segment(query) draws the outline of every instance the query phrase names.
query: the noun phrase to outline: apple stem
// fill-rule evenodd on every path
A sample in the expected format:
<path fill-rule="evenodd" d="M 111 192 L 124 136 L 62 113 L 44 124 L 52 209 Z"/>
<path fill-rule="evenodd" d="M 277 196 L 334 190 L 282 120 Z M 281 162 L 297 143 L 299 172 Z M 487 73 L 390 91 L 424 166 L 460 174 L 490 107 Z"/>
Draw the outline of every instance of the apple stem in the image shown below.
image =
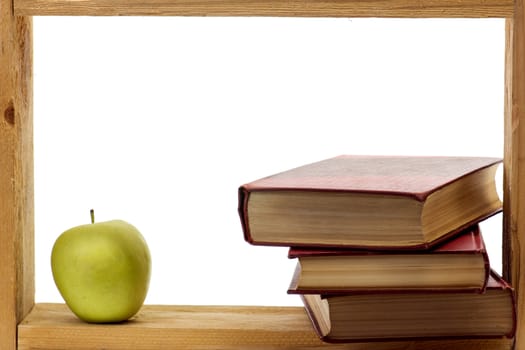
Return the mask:
<path fill-rule="evenodd" d="M 91 223 L 94 224 L 95 222 L 94 209 L 91 209 L 90 211 Z"/>

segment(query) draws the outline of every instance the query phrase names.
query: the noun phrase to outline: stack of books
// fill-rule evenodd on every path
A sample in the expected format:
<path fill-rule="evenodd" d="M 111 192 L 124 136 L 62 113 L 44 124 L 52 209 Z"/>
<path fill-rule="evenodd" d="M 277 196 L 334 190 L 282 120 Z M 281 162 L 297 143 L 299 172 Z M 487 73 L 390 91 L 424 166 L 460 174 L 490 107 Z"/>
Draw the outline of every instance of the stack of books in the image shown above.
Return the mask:
<path fill-rule="evenodd" d="M 239 212 L 245 240 L 254 245 L 289 246 L 289 257 L 298 261 L 287 293 L 300 295 L 313 326 L 322 339 L 329 342 L 351 342 L 448 338 L 473 338 L 514 337 L 516 323 L 516 309 L 513 290 L 491 267 L 479 223 L 503 209 L 496 185 L 496 172 L 502 161 L 498 158 L 478 157 L 394 156 L 356 156 L 344 155 L 289 170 L 248 183 L 239 188 Z"/>

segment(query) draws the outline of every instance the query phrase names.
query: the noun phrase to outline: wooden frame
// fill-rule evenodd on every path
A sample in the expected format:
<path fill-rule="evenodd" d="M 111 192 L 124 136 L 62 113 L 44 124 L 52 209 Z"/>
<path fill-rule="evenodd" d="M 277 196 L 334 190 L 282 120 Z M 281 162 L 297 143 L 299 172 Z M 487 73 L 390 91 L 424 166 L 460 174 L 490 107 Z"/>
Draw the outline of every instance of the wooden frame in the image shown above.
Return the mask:
<path fill-rule="evenodd" d="M 525 350 L 525 319 L 523 311 L 525 306 L 525 275 L 520 271 L 525 265 L 525 8 L 522 0 L 217 0 L 0 0 L 0 349 L 160 349 L 307 349 L 322 348 L 345 349 L 510 349 Z M 492 17 L 506 18 L 505 112 L 503 266 L 505 276 L 517 291 L 518 327 L 515 339 L 431 341 L 341 345 L 324 345 L 314 334 L 302 308 L 290 307 L 230 307 L 146 306 L 134 321 L 119 325 L 89 325 L 76 320 L 61 304 L 34 304 L 34 253 L 32 95 L 32 15 L 182 15 L 352 17 L 465 17 L 473 18 Z"/>

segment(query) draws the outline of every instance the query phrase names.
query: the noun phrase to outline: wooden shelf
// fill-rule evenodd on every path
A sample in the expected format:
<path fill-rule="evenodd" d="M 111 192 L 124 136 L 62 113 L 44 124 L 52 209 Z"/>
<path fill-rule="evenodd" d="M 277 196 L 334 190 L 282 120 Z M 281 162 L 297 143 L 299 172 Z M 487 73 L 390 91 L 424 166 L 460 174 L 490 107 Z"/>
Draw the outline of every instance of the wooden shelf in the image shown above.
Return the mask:
<path fill-rule="evenodd" d="M 506 349 L 525 350 L 525 311 L 525 280 L 525 141 L 525 102 L 525 0 L 0 0 L 0 128 L 0 241 L 0 350 L 143 349 L 153 350 L 172 349 L 290 349 L 411 350 L 424 349 L 499 350 Z M 433 341 L 331 345 L 323 343 L 317 338 L 303 308 L 221 306 L 146 306 L 132 322 L 116 325 L 90 325 L 77 320 L 63 304 L 34 304 L 33 78 L 32 15 L 79 15 L 115 16 L 119 15 L 184 16 L 254 16 L 321 17 L 480 18 L 493 17 L 506 18 L 504 114 L 505 135 L 504 154 L 504 176 L 503 273 L 516 290 L 518 317 L 515 343 L 507 339 Z"/>
<path fill-rule="evenodd" d="M 329 344 L 321 342 L 315 333 L 303 308 L 297 307 L 192 306 L 145 306 L 133 320 L 123 324 L 105 325 L 88 324 L 79 320 L 62 304 L 36 304 L 34 308 L 18 327 L 18 349 L 24 350 L 35 349 L 44 350 L 99 349 L 111 350 L 192 349 L 213 349 L 217 350 L 234 349 L 317 349 L 380 350 L 425 349 L 498 350 L 511 349 L 513 341 L 505 338 L 495 339 L 460 340 L 339 344 Z"/>
<path fill-rule="evenodd" d="M 490 17 L 512 17 L 514 6 L 513 0 L 441 0 L 437 1 L 417 0 L 316 0 L 228 0 L 224 1 L 214 0 L 14 0 L 14 10 L 16 15 L 27 15 L 31 16 L 44 15 L 141 15 L 162 16 L 166 15 L 175 16 L 269 16 L 312 17 L 447 17 L 477 18 Z"/>

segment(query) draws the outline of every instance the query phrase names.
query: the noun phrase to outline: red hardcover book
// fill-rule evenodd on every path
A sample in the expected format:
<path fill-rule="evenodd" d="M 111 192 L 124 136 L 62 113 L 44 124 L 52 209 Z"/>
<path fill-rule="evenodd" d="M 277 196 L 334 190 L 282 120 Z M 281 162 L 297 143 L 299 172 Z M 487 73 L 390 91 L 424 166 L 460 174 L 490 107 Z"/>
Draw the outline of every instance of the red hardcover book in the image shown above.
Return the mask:
<path fill-rule="evenodd" d="M 424 252 L 414 251 L 375 251 L 342 249 L 290 248 L 288 256 L 298 260 L 296 269 L 287 293 L 294 294 L 309 294 L 336 293 L 345 294 L 353 292 L 377 290 L 405 290 L 444 289 L 469 290 L 480 292 L 484 290 L 488 279 L 490 267 L 488 254 L 478 225 L 474 225 L 456 236 L 433 249 Z"/>
<path fill-rule="evenodd" d="M 318 335 L 326 342 L 353 342 L 447 338 L 474 338 L 513 337 L 516 329 L 516 307 L 513 289 L 499 276 L 492 270 L 485 293 L 476 293 L 445 291 L 432 291 L 417 293 L 405 293 L 401 291 L 331 295 L 307 294 L 301 295 L 307 312 Z"/>
<path fill-rule="evenodd" d="M 502 160 L 498 158 L 478 157 L 368 156 L 343 155 L 289 170 L 240 186 L 239 191 L 239 213 L 245 239 L 252 244 L 265 245 L 355 247 L 373 249 L 426 249 L 451 235 L 500 211 L 502 204 L 496 189 L 495 173 Z"/>

